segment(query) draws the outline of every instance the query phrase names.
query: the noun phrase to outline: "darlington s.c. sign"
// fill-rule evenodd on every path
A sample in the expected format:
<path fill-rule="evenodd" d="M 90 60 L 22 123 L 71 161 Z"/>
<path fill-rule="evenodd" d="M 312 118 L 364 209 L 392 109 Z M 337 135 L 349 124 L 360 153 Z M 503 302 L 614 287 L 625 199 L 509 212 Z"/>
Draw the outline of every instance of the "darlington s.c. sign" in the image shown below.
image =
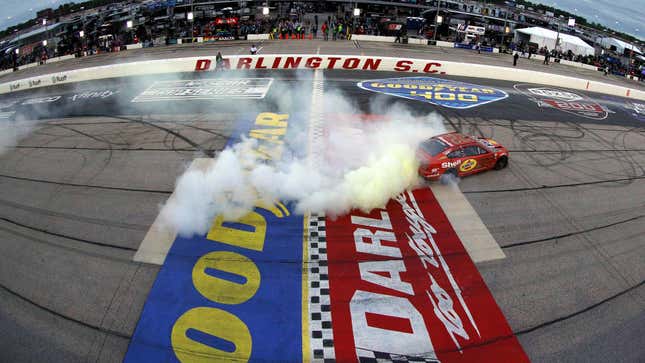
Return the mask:
<path fill-rule="evenodd" d="M 398 60 L 392 65 L 390 61 L 386 65 L 382 58 L 358 57 L 330 56 L 260 56 L 258 57 L 240 57 L 236 59 L 225 59 L 222 68 L 229 69 L 296 69 L 300 68 L 317 69 L 336 69 L 353 70 L 376 71 L 382 70 L 402 72 L 409 72 L 436 73 L 445 74 L 441 70 L 441 63 L 433 61 Z M 194 71 L 207 71 L 216 69 L 215 63 L 210 59 L 197 59 Z"/>

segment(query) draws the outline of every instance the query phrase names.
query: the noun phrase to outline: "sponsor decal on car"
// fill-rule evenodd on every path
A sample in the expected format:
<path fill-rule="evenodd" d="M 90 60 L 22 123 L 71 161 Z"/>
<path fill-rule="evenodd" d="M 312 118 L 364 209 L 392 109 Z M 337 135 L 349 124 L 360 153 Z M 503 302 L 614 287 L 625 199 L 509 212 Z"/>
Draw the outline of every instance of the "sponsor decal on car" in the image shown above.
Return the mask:
<path fill-rule="evenodd" d="M 597 120 L 602 120 L 606 118 L 611 111 L 588 97 L 571 91 L 554 87 L 539 87 L 534 85 L 524 84 L 517 84 L 513 87 L 523 94 L 527 96 L 538 105 L 538 107 L 550 108 L 587 118 Z"/>
<path fill-rule="evenodd" d="M 143 102 L 177 100 L 205 100 L 235 98 L 252 99 L 261 99 L 265 97 L 273 81 L 273 78 L 239 78 L 235 79 L 209 79 L 169 81 L 157 81 L 142 93 L 134 98 L 131 102 Z"/>
<path fill-rule="evenodd" d="M 509 97 L 506 92 L 485 86 L 438 78 L 430 77 L 405 77 L 401 78 L 382 79 L 362 81 L 357 84 L 360 88 L 374 92 L 385 94 L 398 97 L 420 101 L 432 104 L 455 109 L 466 109 L 501 100 Z"/>
<path fill-rule="evenodd" d="M 460 165 L 461 164 L 461 160 L 459 160 L 455 161 L 443 162 L 441 165 L 442 168 L 452 168 Z"/>
<path fill-rule="evenodd" d="M 468 159 L 461 163 L 459 170 L 463 172 L 468 172 L 474 169 L 477 165 L 477 161 L 474 159 Z"/>

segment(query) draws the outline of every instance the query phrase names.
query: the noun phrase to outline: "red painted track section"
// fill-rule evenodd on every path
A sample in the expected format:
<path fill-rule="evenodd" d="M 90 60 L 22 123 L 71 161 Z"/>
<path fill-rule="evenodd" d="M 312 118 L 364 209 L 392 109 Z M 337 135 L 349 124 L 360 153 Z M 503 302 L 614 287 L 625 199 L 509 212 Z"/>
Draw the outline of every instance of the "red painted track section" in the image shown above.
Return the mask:
<path fill-rule="evenodd" d="M 395 200 L 390 200 L 385 209 L 375 210 L 368 214 L 356 210 L 345 216 L 335 219 L 328 218 L 326 223 L 334 344 L 338 361 L 370 361 L 377 358 L 397 359 L 398 355 L 427 361 L 458 362 L 529 362 L 528 358 L 514 335 L 482 278 L 430 189 L 424 188 L 402 194 Z"/>

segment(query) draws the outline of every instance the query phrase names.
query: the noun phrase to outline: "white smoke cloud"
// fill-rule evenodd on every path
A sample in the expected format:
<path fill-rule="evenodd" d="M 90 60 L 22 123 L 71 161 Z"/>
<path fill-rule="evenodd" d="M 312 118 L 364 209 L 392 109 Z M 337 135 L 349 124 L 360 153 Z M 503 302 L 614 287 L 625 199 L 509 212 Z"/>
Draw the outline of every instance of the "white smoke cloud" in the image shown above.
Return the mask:
<path fill-rule="evenodd" d="M 27 136 L 36 128 L 37 122 L 32 121 L 20 120 L 13 121 L 9 120 L 0 120 L 0 157 L 11 148 L 15 147 L 21 140 Z"/>
<path fill-rule="evenodd" d="M 218 154 L 205 170 L 189 170 L 177 180 L 174 197 L 163 207 L 162 218 L 182 235 L 203 234 L 208 230 L 215 216 L 222 214 L 229 221 L 241 217 L 253 209 L 258 200 L 268 203 L 279 201 L 294 201 L 296 213 L 326 213 L 333 216 L 342 214 L 354 208 L 367 211 L 384 206 L 389 199 L 418 184 L 416 152 L 419 143 L 429 137 L 445 132 L 442 119 L 436 112 L 418 117 L 400 103 L 387 106 L 373 105 L 371 111 L 384 117 L 377 120 L 358 120 L 363 112 L 339 91 L 325 90 L 324 103 L 326 130 L 324 140 L 317 140 L 321 146 L 320 165 L 314 165 L 306 155 L 307 143 L 306 125 L 288 125 L 297 129 L 296 135 L 286 139 L 282 161 L 270 163 L 257 159 L 252 151 L 258 145 L 255 139 L 245 139 Z"/>

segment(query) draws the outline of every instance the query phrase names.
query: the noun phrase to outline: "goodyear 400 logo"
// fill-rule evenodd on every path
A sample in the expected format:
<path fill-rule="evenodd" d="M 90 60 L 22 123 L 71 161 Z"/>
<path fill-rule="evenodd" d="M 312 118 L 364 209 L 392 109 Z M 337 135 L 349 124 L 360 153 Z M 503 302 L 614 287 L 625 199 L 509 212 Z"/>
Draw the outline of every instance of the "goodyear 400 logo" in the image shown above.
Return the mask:
<path fill-rule="evenodd" d="M 398 97 L 420 101 L 455 109 L 466 109 L 501 100 L 509 97 L 506 92 L 488 87 L 462 82 L 431 77 L 405 77 L 398 78 L 371 80 L 364 81 L 357 84 L 360 88 L 371 91 Z"/>

